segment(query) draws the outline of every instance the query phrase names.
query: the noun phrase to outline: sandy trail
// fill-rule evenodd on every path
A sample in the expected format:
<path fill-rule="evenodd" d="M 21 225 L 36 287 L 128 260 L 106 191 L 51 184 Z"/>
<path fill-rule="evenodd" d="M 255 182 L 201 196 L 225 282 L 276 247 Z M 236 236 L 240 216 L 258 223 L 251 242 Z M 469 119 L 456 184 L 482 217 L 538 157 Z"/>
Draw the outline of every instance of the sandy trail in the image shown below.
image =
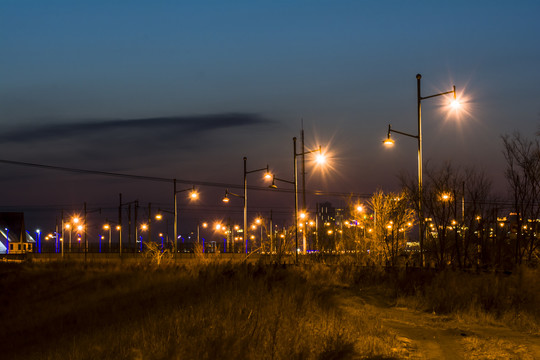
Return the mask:
<path fill-rule="evenodd" d="M 354 293 L 346 287 L 338 291 L 337 300 L 341 309 L 352 314 L 366 310 L 377 313 L 384 327 L 396 336 L 397 340 L 402 344 L 402 348 L 396 355 L 395 359 L 435 359 L 439 360 L 472 359 L 509 359 L 540 360 L 540 336 L 525 333 L 502 326 L 465 322 L 456 318 L 423 312 L 402 307 L 394 307 L 384 301 L 384 297 L 372 291 L 365 291 Z"/>

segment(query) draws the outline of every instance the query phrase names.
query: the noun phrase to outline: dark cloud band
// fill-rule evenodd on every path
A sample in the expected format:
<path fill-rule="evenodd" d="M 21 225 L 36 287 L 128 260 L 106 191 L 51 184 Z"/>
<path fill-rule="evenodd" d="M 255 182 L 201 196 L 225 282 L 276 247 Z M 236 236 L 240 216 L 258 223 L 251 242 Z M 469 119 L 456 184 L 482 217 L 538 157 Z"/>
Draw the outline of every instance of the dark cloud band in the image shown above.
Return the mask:
<path fill-rule="evenodd" d="M 141 131 L 180 132 L 185 135 L 204 132 L 210 132 L 225 128 L 253 126 L 266 124 L 274 122 L 256 114 L 242 113 L 225 113 L 223 114 L 215 114 L 195 116 L 180 116 L 133 119 L 90 121 L 79 121 L 71 123 L 60 123 L 45 125 L 27 126 L 23 129 L 19 129 L 0 135 L 0 142 L 9 142 L 28 143 L 38 141 L 43 141 L 80 136 L 94 135 L 114 131 L 120 131 L 130 135 Z"/>

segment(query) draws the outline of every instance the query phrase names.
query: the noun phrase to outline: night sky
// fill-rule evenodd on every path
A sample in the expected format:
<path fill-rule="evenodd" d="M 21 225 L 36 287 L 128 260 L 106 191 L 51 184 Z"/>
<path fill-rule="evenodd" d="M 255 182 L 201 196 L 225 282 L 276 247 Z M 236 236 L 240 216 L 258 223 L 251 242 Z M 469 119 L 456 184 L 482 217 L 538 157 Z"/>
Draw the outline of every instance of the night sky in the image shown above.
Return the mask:
<path fill-rule="evenodd" d="M 228 216 L 219 200 L 227 184 L 242 185 L 243 157 L 248 156 L 248 170 L 269 166 L 279 178 L 292 179 L 292 136 L 299 137 L 302 119 L 308 148 L 320 145 L 328 152 L 332 166 L 322 172 L 307 161 L 307 189 L 336 193 L 368 194 L 378 189 L 399 190 L 398 174 L 403 171 L 416 174 L 416 141 L 396 134 L 393 150 L 382 147 L 388 124 L 400 131 L 416 133 L 416 73 L 422 73 L 422 96 L 456 89 L 465 108 L 458 114 L 448 112 L 444 96 L 423 101 L 424 160 L 434 165 L 446 161 L 484 171 L 492 177 L 496 192 L 505 194 L 501 135 L 518 131 L 532 139 L 540 125 L 540 3 L 529 1 L 209 1 L 48 1 L 4 0 L 0 2 L 0 146 L 0 159 L 24 162 L 167 178 L 196 183 L 208 182 L 225 184 L 224 188 L 200 186 L 201 200 L 194 209 L 182 198 L 180 213 L 198 221 L 213 210 Z M 81 208 L 85 200 L 90 208 L 117 206 L 119 192 L 126 200 L 172 207 L 171 184 L 76 174 L 0 163 L 1 211 L 25 210 L 31 226 L 39 226 L 40 216 L 59 216 L 59 209 Z M 289 212 L 293 205 L 290 192 L 272 196 L 262 191 L 252 191 L 250 207 L 263 211 Z M 309 195 L 308 204 L 327 199 L 339 205 L 344 199 Z M 237 199 L 229 215 L 241 220 L 241 199 Z M 250 175 L 249 185 L 265 186 L 256 173 Z"/>

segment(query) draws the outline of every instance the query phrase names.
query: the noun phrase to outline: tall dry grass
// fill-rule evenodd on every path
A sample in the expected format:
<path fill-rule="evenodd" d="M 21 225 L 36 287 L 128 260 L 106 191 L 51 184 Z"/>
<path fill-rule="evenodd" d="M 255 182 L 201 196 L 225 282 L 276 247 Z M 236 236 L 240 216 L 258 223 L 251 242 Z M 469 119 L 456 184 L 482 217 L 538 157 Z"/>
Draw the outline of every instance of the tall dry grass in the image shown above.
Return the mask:
<path fill-rule="evenodd" d="M 339 311 L 329 285 L 345 277 L 325 266 L 304 267 L 207 261 L 193 261 L 190 265 L 161 262 L 159 267 L 152 260 L 129 265 L 91 263 L 87 266 L 72 262 L 13 265 L 0 264 L 1 314 L 0 338 L 3 344 L 2 355 L 10 359 L 286 359 L 340 359 L 354 356 L 365 357 L 391 358 L 395 341 L 381 326 L 376 314 L 359 312 L 353 318 Z"/>
<path fill-rule="evenodd" d="M 503 323 L 533 333 L 540 333 L 540 270 L 522 267 L 511 273 L 471 273 L 449 270 L 438 272 L 419 271 L 399 274 L 394 284 L 395 293 L 399 304 L 418 308 L 442 314 L 453 314 L 464 317 L 468 320 L 475 320 L 484 322 Z"/>

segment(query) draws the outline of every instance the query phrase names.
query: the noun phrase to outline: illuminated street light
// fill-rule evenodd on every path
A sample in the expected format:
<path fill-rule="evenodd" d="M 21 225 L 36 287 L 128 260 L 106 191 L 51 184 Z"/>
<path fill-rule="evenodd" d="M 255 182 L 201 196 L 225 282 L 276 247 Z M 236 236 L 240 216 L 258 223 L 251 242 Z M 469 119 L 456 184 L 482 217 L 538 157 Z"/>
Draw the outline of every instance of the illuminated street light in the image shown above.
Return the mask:
<path fill-rule="evenodd" d="M 197 225 L 197 243 L 200 243 L 200 227 L 201 225 L 204 229 L 208 227 L 208 224 L 205 222 L 201 223 L 203 224 L 199 223 Z M 204 254 L 204 244 L 203 242 L 202 251 Z"/>
<path fill-rule="evenodd" d="M 111 251 L 111 233 L 112 229 L 110 225 L 111 224 L 104 224 L 103 227 L 103 229 L 108 231 L 108 236 L 109 234 L 108 241 L 108 248 L 109 254 Z"/>
<path fill-rule="evenodd" d="M 440 197 L 441 200 L 446 202 L 447 201 L 451 200 L 451 196 L 450 194 L 445 192 L 446 193 L 442 193 Z"/>
<path fill-rule="evenodd" d="M 246 254 L 248 253 L 247 220 L 247 200 L 248 196 L 247 189 L 247 175 L 251 173 L 266 171 L 263 177 L 264 179 L 269 180 L 273 177 L 269 170 L 269 166 L 262 168 L 249 171 L 247 169 L 247 157 L 244 157 L 243 160 L 244 165 L 243 170 L 243 177 L 244 181 L 243 188 L 243 195 L 234 194 L 226 190 L 225 196 L 221 199 L 224 203 L 228 203 L 230 199 L 229 199 L 228 195 L 232 195 L 238 197 L 243 198 L 243 214 L 244 230 L 243 234 L 244 250 Z"/>
<path fill-rule="evenodd" d="M 173 179 L 173 187 L 174 209 L 174 227 L 173 231 L 174 237 L 174 256 L 176 259 L 176 254 L 178 250 L 177 244 L 178 238 L 178 213 L 177 198 L 177 194 L 183 192 L 187 191 L 191 191 L 188 197 L 192 200 L 198 199 L 198 193 L 193 185 L 191 188 L 181 190 L 177 190 L 176 183 L 176 179 Z"/>
<path fill-rule="evenodd" d="M 286 180 L 277 178 L 274 175 L 272 183 L 269 187 L 273 189 L 277 189 L 277 186 L 275 184 L 275 180 L 291 184 L 294 186 L 295 206 L 294 218 L 295 222 L 295 262 L 298 263 L 298 219 L 299 215 L 298 210 L 298 181 L 297 158 L 299 156 L 303 156 L 307 154 L 312 153 L 319 152 L 319 155 L 322 155 L 322 150 L 321 146 L 314 150 L 304 151 L 300 153 L 297 153 L 297 149 L 296 142 L 297 138 L 293 136 L 293 181 Z M 306 240 L 304 235 L 303 239 L 304 253 L 306 252 Z"/>
<path fill-rule="evenodd" d="M 392 129 L 390 124 L 388 128 L 387 138 L 382 143 L 388 146 L 393 146 L 394 141 L 391 137 L 391 132 L 392 132 L 417 139 L 418 145 L 418 184 L 419 196 L 418 200 L 419 220 L 419 233 L 420 255 L 420 261 L 422 267 L 424 262 L 423 253 L 424 227 L 423 204 L 422 163 L 422 138 L 421 105 L 421 101 L 427 99 L 449 94 L 453 94 L 454 100 L 452 104 L 452 108 L 457 108 L 459 103 L 457 100 L 456 92 L 456 88 L 454 85 L 452 90 L 428 96 L 421 96 L 421 74 L 416 74 L 417 84 L 417 112 L 418 134 L 414 135 Z"/>

